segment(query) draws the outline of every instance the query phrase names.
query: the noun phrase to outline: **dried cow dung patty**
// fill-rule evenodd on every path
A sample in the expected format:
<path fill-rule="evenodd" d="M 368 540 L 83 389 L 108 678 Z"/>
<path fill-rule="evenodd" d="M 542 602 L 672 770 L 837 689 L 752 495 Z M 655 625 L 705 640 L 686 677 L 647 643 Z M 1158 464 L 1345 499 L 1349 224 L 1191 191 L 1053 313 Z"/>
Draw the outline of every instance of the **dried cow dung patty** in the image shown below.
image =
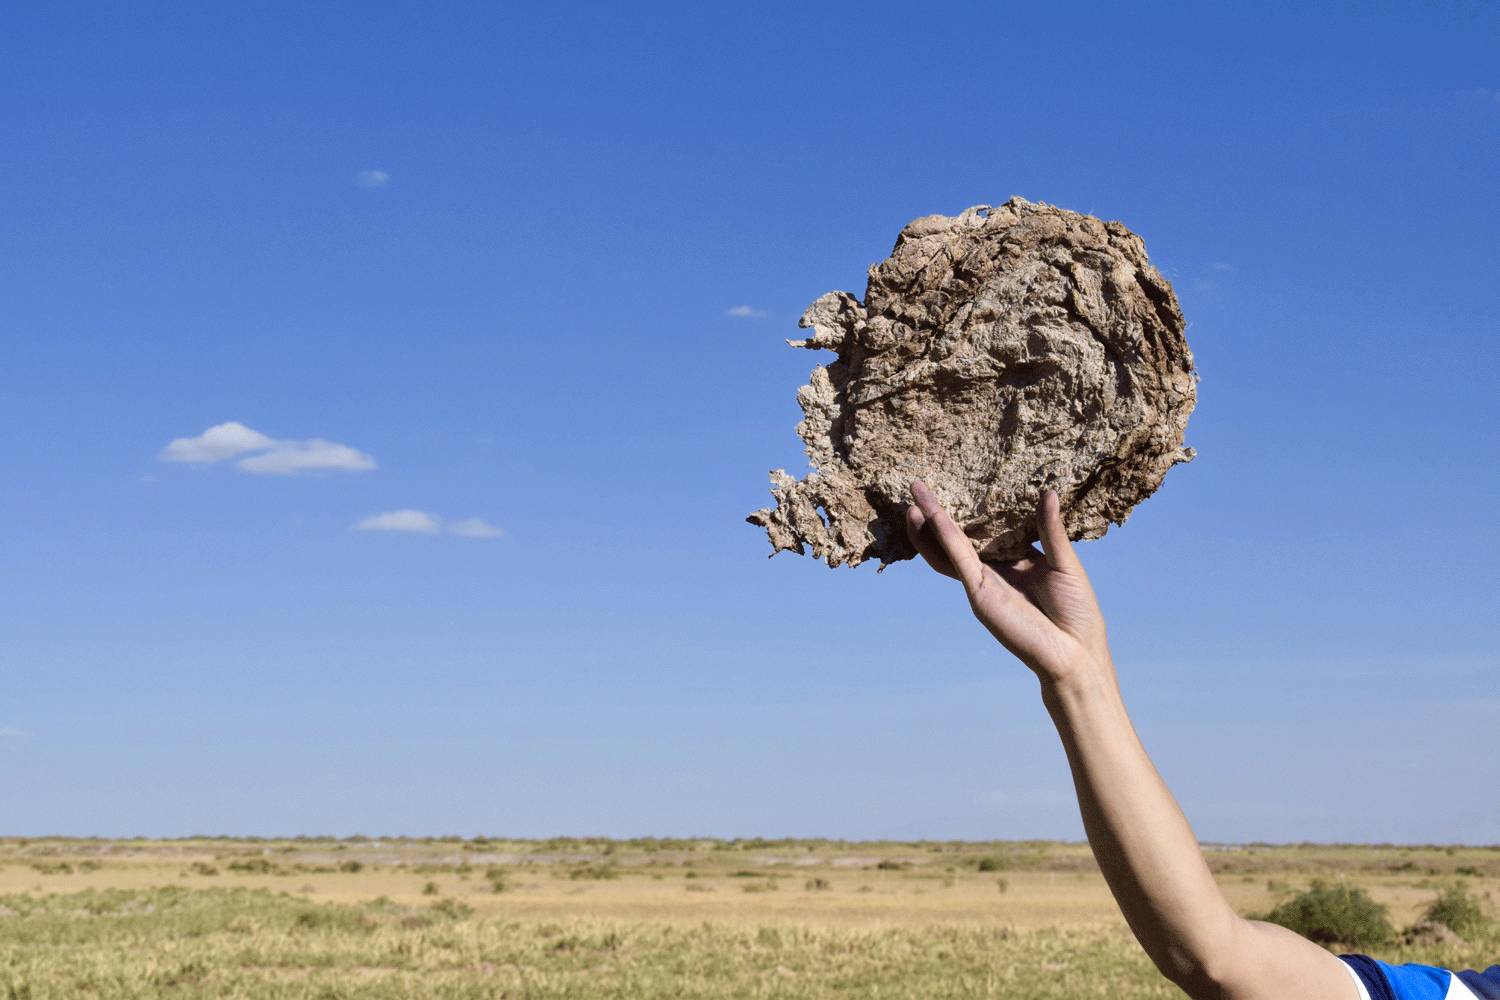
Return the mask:
<path fill-rule="evenodd" d="M 775 505 L 746 518 L 766 529 L 774 550 L 811 551 L 833 567 L 877 558 L 884 564 L 915 556 L 902 524 L 912 478 L 924 479 L 986 559 L 1017 559 L 1036 538 L 1034 512 L 1043 489 L 1058 491 L 1067 532 L 1073 540 L 1099 538 L 1159 486 L 1169 468 L 1194 456 L 1182 439 L 1196 396 L 1196 377 L 1177 300 L 1169 284 L 1148 261 L 1142 240 L 1122 225 L 1016 197 L 999 207 L 977 206 L 955 217 L 930 214 L 904 227 L 889 258 L 870 269 L 864 302 L 847 292 L 830 292 L 813 303 L 799 323 L 814 333 L 791 346 L 834 350 L 838 359 L 816 369 L 797 397 L 806 417 L 798 426 L 814 471 L 800 482 L 778 469 L 770 474 Z"/>

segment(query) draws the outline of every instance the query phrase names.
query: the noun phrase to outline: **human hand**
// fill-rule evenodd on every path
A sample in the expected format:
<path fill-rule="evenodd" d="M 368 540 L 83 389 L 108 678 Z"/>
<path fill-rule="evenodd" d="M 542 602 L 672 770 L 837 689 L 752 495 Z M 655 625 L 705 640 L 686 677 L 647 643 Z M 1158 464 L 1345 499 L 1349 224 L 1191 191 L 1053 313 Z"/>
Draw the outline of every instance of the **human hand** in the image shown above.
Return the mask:
<path fill-rule="evenodd" d="M 906 527 L 910 540 L 933 570 L 963 582 L 974 616 L 1010 651 L 1048 683 L 1072 680 L 1094 668 L 1112 671 L 1104 621 L 1091 586 L 1062 525 L 1057 494 L 1049 489 L 1042 496 L 1036 516 L 1043 552 L 1032 546 L 1029 554 L 1013 562 L 981 561 L 972 543 L 921 479 L 910 484 L 916 504 L 907 508 Z"/>

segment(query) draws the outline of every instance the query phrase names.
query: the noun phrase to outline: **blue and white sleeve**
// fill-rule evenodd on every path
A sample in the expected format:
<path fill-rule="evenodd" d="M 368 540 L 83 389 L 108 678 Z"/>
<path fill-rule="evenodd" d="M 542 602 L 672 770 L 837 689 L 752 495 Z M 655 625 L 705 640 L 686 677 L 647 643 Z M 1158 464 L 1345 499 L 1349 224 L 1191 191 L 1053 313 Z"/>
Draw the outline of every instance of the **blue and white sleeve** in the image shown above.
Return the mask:
<path fill-rule="evenodd" d="M 1360 1000 L 1500 1000 L 1500 965 L 1495 965 L 1482 972 L 1470 971 L 1453 972 L 1445 969 L 1415 964 L 1391 965 L 1363 955 L 1342 955 L 1342 959 L 1353 976 L 1359 989 Z"/>

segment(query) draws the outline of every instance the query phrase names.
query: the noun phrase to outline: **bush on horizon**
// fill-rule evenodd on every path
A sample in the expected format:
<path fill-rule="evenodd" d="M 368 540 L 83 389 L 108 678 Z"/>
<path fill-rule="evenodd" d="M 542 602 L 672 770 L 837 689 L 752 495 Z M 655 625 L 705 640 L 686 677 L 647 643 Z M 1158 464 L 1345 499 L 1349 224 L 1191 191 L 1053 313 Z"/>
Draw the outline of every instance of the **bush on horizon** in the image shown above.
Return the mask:
<path fill-rule="evenodd" d="M 1337 944 L 1361 948 L 1388 943 L 1394 935 L 1386 907 L 1372 900 L 1364 890 L 1341 882 L 1333 883 L 1315 879 L 1310 888 L 1274 908 L 1264 919 L 1288 928 L 1319 944 L 1330 945 Z"/>
<path fill-rule="evenodd" d="M 1491 923 L 1478 899 L 1469 893 L 1460 885 L 1455 884 L 1444 889 L 1424 911 L 1422 920 L 1443 924 L 1461 936 L 1468 937 L 1488 929 Z"/>

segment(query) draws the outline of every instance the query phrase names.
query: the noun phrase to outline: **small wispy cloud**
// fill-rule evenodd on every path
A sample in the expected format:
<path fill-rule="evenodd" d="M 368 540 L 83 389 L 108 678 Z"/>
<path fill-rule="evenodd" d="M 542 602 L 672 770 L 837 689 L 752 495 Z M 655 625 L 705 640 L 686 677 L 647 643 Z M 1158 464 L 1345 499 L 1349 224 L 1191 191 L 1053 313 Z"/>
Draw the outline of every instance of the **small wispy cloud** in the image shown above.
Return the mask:
<path fill-rule="evenodd" d="M 766 311 L 746 304 L 732 306 L 726 310 L 725 315 L 732 318 L 758 318 L 766 316 Z"/>
<path fill-rule="evenodd" d="M 400 532 L 426 534 L 438 534 L 442 525 L 439 518 L 427 512 L 414 509 L 402 509 L 370 515 L 353 525 L 355 530 L 365 531 Z"/>
<path fill-rule="evenodd" d="M 160 461 L 199 464 L 211 464 L 244 455 L 236 464 L 242 470 L 253 474 L 286 475 L 319 470 L 348 471 L 367 471 L 377 467 L 373 457 L 350 446 L 317 438 L 306 440 L 275 439 L 234 420 L 211 427 L 198 436 L 173 439 L 157 456 Z"/>
<path fill-rule="evenodd" d="M 472 538 L 491 538 L 498 537 L 503 534 L 502 529 L 485 521 L 481 518 L 472 517 L 453 522 L 448 525 L 448 533 L 455 535 Z"/>
<path fill-rule="evenodd" d="M 1236 269 L 1232 263 L 1222 260 L 1210 260 L 1205 262 L 1196 271 L 1189 271 L 1190 281 L 1186 281 L 1184 286 L 1195 292 L 1204 293 L 1216 292 L 1225 283 L 1231 281 Z M 1172 279 L 1177 282 L 1183 277 L 1179 275 Z"/>
<path fill-rule="evenodd" d="M 391 175 L 383 170 L 371 169 L 357 171 L 354 176 L 354 182 L 357 187 L 366 190 L 375 190 L 385 187 L 390 183 Z"/>
<path fill-rule="evenodd" d="M 349 446 L 320 439 L 303 441 L 279 441 L 270 450 L 240 460 L 237 464 L 242 470 L 256 474 L 287 475 L 316 470 L 367 471 L 375 468 L 376 464 L 372 457 Z"/>
<path fill-rule="evenodd" d="M 1500 89 L 1483 87 L 1479 87 L 1465 92 L 1470 96 L 1488 102 L 1500 105 Z"/>
<path fill-rule="evenodd" d="M 446 522 L 438 515 L 426 511 L 409 508 L 374 514 L 356 523 L 352 528 L 363 531 L 398 532 L 433 535 L 445 532 L 450 535 L 467 538 L 494 538 L 503 535 L 503 530 L 479 517 L 472 517 Z"/>
<path fill-rule="evenodd" d="M 0 739 L 15 739 L 24 737 L 26 734 L 24 730 L 14 727 L 0 727 Z"/>
<path fill-rule="evenodd" d="M 201 463 L 212 463 L 247 452 L 269 448 L 276 444 L 275 440 L 236 421 L 231 421 L 211 427 L 196 437 L 177 438 L 170 442 L 158 455 L 159 460 L 170 462 Z"/>

